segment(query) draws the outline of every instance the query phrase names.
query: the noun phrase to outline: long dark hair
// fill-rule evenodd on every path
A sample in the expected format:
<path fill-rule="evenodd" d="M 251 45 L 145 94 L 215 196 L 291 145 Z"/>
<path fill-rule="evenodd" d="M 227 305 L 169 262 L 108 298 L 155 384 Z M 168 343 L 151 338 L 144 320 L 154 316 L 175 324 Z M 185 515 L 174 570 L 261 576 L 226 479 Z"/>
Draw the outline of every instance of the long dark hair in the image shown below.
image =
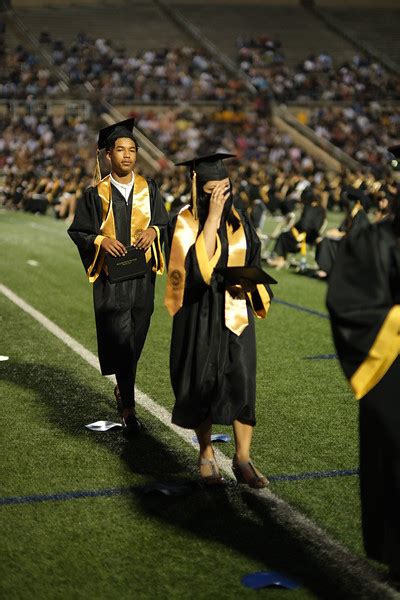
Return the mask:
<path fill-rule="evenodd" d="M 392 200 L 391 204 L 390 211 L 392 218 L 392 223 L 393 227 L 396 237 L 400 238 L 400 194 L 397 194 L 395 198 Z"/>
<path fill-rule="evenodd" d="M 197 209 L 200 225 L 200 229 L 203 229 L 206 220 L 208 215 L 211 196 L 211 193 L 206 193 L 203 188 L 198 186 L 197 189 Z M 235 215 L 232 210 L 233 205 L 232 188 L 230 183 L 230 195 L 226 202 L 222 214 L 221 225 L 224 221 L 232 226 L 234 232 L 240 227 L 240 221 Z"/>

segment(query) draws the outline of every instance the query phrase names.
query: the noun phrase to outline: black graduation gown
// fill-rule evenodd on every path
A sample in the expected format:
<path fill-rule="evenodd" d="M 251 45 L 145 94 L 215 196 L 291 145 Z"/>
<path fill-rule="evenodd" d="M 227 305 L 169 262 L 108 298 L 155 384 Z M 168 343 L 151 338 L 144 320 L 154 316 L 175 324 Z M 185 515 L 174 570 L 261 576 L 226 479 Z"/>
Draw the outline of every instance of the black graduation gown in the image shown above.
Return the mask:
<path fill-rule="evenodd" d="M 105 272 L 101 271 L 93 286 L 93 294 L 100 368 L 103 375 L 115 374 L 117 370 L 125 370 L 138 361 L 146 338 L 154 305 L 154 290 L 156 274 L 152 271 L 153 261 L 147 263 L 147 274 L 141 278 L 110 284 Z M 95 253 L 94 240 L 99 235 L 102 216 L 102 204 L 96 188 L 91 187 L 87 190 L 78 204 L 74 220 L 68 231 L 71 238 L 77 246 L 86 271 L 91 264 Z M 112 206 L 117 239 L 125 245 L 131 245 L 130 237 L 132 202 L 132 193 L 127 203 L 116 187 L 112 186 Z M 150 224 L 159 227 L 161 237 L 169 219 L 154 180 L 149 180 L 151 219 Z"/>
<path fill-rule="evenodd" d="M 360 479 L 363 537 L 366 552 L 369 557 L 387 563 L 400 579 L 400 356 L 400 245 L 389 221 L 350 232 L 341 244 L 336 262 L 330 278 L 327 301 L 335 344 L 344 373 L 352 383 L 356 395 L 360 400 Z M 382 368 L 368 382 L 368 371 L 359 371 L 364 367 L 386 357 L 393 361 L 390 368 Z M 363 372 L 362 380 L 356 375 Z M 379 338 L 384 343 L 378 344 Z"/>
<path fill-rule="evenodd" d="M 316 245 L 316 250 L 315 259 L 320 268 L 329 275 L 331 272 L 338 253 L 339 245 L 343 238 L 338 240 L 326 238 L 324 238 Z M 351 221 L 349 225 L 345 221 L 338 230 L 348 233 L 348 231 L 369 225 L 369 220 L 364 210 L 359 210 Z"/>
<path fill-rule="evenodd" d="M 183 305 L 174 317 L 173 322 L 170 357 L 170 368 L 171 380 L 176 400 L 172 415 L 172 422 L 184 428 L 197 428 L 208 416 L 216 424 L 230 425 L 235 419 L 255 426 L 256 374 L 256 351 L 254 319 L 250 306 L 247 306 L 249 324 L 238 337 L 224 325 L 224 307 L 225 289 L 222 278 L 214 272 L 209 286 L 203 281 L 193 244 L 186 257 L 186 275 Z M 247 243 L 246 264 L 260 266 L 260 242 L 253 227 L 244 213 L 240 213 L 245 232 Z M 221 254 L 217 267 L 226 266 L 228 259 L 228 243 L 225 224 L 218 231 L 221 242 Z M 169 238 L 172 239 L 176 218 L 171 225 Z M 268 292 L 271 298 L 272 292 L 268 288 Z"/>
<path fill-rule="evenodd" d="M 325 209 L 320 206 L 316 206 L 309 204 L 304 206 L 304 208 L 299 220 L 294 226 L 299 233 L 306 232 L 306 243 L 314 243 L 317 238 L 325 218 Z M 275 244 L 274 251 L 277 255 L 286 258 L 288 253 L 297 253 L 299 250 L 299 244 L 292 229 L 288 231 L 280 234 Z"/>

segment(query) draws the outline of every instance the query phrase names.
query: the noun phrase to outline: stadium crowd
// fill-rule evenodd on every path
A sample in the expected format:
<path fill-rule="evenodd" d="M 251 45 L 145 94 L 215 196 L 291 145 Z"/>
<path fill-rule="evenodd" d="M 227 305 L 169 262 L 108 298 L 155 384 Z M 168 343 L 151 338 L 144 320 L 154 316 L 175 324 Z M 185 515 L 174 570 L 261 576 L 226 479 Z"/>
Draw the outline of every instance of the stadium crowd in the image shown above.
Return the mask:
<path fill-rule="evenodd" d="M 281 43 L 266 36 L 255 39 L 238 39 L 237 64 L 249 77 L 253 85 L 259 90 L 270 93 L 277 102 L 286 102 L 306 103 L 310 101 L 327 101 L 368 102 L 383 99 L 400 100 L 400 78 L 388 74 L 380 64 L 365 56 L 355 55 L 351 61 L 336 66 L 332 58 L 327 52 L 316 55 L 309 55 L 294 68 L 288 66 Z"/>
<path fill-rule="evenodd" d="M 56 98 L 61 96 L 63 92 L 62 86 L 56 77 L 51 73 L 49 68 L 35 52 L 28 50 L 19 44 L 11 53 L 7 51 L 3 57 L 0 79 L 0 98 L 13 100 L 16 99 L 27 100 L 35 98 Z"/>
<path fill-rule="evenodd" d="M 100 94 L 102 98 L 114 103 L 134 100 L 144 102 L 207 101 L 225 101 L 237 97 L 243 89 L 243 83 L 228 76 L 218 62 L 213 59 L 203 49 L 186 47 L 149 49 L 135 52 L 120 47 L 112 41 L 100 38 L 92 39 L 80 32 L 71 46 L 67 47 L 62 41 L 53 41 L 48 35 L 42 34 L 42 42 L 46 44 L 55 63 L 68 74 L 73 89 L 88 83 L 93 87 L 92 95 Z"/>
<path fill-rule="evenodd" d="M 351 102 L 345 106 L 324 105 L 301 112 L 303 122 L 312 128 L 318 136 L 325 138 L 374 172 L 377 177 L 383 176 L 385 161 L 384 149 L 395 141 L 400 119 L 399 107 L 379 103 L 379 99 L 400 99 L 400 79 L 391 76 L 378 64 L 365 57 L 355 56 L 351 63 L 335 67 L 332 57 L 327 53 L 308 57 L 294 69 L 289 68 L 281 44 L 265 36 L 255 40 L 238 40 L 238 65 L 249 77 L 259 92 L 257 100 L 257 116 L 261 119 L 269 115 L 271 97 L 280 102 L 296 101 L 307 104 L 310 100 Z M 241 80 L 228 77 L 222 67 L 203 50 L 185 47 L 174 49 L 155 49 L 132 53 L 101 37 L 95 40 L 80 32 L 70 48 L 43 31 L 40 40 L 48 49 L 56 65 L 61 67 L 70 77 L 72 94 L 81 95 L 85 83 L 85 92 L 94 100 L 101 98 L 114 103 L 130 103 L 134 101 L 146 103 L 170 103 L 217 102 L 225 106 L 241 107 L 246 113 L 248 104 Z M 55 98 L 64 93 L 56 79 L 36 55 L 20 46 L 6 54 L 4 71 L 0 81 L 0 98 L 6 99 Z M 180 144 L 180 132 L 175 143 L 171 141 L 171 124 L 163 118 L 157 141 L 166 146 Z M 185 128 L 185 142 L 190 150 L 196 143 L 199 119 L 195 116 L 183 119 L 196 122 L 196 127 Z M 250 117 L 245 124 L 236 107 L 234 117 L 249 129 L 255 129 Z M 180 126 L 182 110 L 178 110 L 177 117 L 172 111 L 168 113 L 172 123 Z M 237 136 L 239 151 L 244 136 Z M 200 130 L 205 121 L 200 119 Z M 230 113 L 223 108 L 220 113 Z"/>
<path fill-rule="evenodd" d="M 312 109 L 305 119 L 306 124 L 314 130 L 318 136 L 325 138 L 366 167 L 372 170 L 375 175 L 379 177 L 385 172 L 387 162 L 386 149 L 396 142 L 400 128 L 400 107 L 394 105 L 390 108 L 382 105 L 376 101 L 364 106 L 357 104 L 344 107 L 338 106 L 325 106 Z"/>
<path fill-rule="evenodd" d="M 61 217 L 73 216 L 77 198 L 90 183 L 89 173 L 93 172 L 94 162 L 93 147 L 93 137 L 87 123 L 78 117 L 51 116 L 47 117 L 28 114 L 22 117 L 0 120 L 0 127 L 2 134 L 0 141 L 0 167 L 3 182 L 0 190 L 1 204 L 8 208 L 25 210 L 35 212 L 45 212 L 50 204 L 54 209 L 56 216 Z"/>
<path fill-rule="evenodd" d="M 238 40 L 238 64 L 251 78 L 260 93 L 255 102 L 244 101 L 243 83 L 228 78 L 221 66 L 201 50 L 190 48 L 148 50 L 132 53 L 105 39 L 91 39 L 84 33 L 79 33 L 70 48 L 44 31 L 39 40 L 50 52 L 55 64 L 68 72 L 73 90 L 80 90 L 84 83 L 90 83 L 93 97 L 97 95 L 114 102 L 180 102 L 180 107 L 156 110 L 137 110 L 139 128 L 176 163 L 195 155 L 207 154 L 217 139 L 220 148 L 236 154 L 232 176 L 237 203 L 251 210 L 258 202 L 258 215 L 266 210 L 271 214 L 290 214 L 293 203 L 300 202 L 305 188 L 313 189 L 325 208 L 343 210 L 343 193 L 350 186 L 364 189 L 369 205 L 378 206 L 381 196 L 392 195 L 393 185 L 387 166 L 386 149 L 396 137 L 400 112 L 379 104 L 377 99 L 384 93 L 395 98 L 400 96 L 399 81 L 391 77 L 377 64 L 358 56 L 349 64 L 336 68 L 330 55 L 308 56 L 295 70 L 289 70 L 281 44 L 265 36 L 256 40 Z M 0 167 L 3 171 L 2 204 L 15 208 L 33 209 L 32 199 L 46 198 L 59 216 L 72 216 L 77 194 L 89 184 L 94 162 L 94 138 L 85 122 L 77 118 L 27 116 L 1 122 L 2 131 Z M 356 100 L 360 102 L 349 106 L 323 106 L 303 111 L 302 121 L 357 160 L 366 168 L 365 173 L 332 173 L 304 152 L 287 133 L 283 133 L 271 124 L 269 98 L 271 92 L 279 100 L 301 99 Z M 6 73 L 0 81 L 0 98 L 56 97 L 62 91 L 50 71 L 35 54 L 19 46 L 14 53 L 5 53 Z M 177 170 L 158 176 L 166 205 L 178 206 L 186 201 L 190 192 L 185 174 Z M 193 101 L 219 102 L 219 108 L 193 107 Z"/>

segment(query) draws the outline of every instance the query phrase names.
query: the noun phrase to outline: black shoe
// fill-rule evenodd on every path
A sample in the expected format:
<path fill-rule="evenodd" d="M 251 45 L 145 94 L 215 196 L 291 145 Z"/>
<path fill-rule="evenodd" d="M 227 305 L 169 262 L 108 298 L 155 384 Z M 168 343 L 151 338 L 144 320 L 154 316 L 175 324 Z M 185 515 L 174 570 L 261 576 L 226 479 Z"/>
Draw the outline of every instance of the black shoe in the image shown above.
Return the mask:
<path fill-rule="evenodd" d="M 141 423 L 134 413 L 123 419 L 123 435 L 129 437 L 136 434 L 140 432 L 143 428 Z"/>

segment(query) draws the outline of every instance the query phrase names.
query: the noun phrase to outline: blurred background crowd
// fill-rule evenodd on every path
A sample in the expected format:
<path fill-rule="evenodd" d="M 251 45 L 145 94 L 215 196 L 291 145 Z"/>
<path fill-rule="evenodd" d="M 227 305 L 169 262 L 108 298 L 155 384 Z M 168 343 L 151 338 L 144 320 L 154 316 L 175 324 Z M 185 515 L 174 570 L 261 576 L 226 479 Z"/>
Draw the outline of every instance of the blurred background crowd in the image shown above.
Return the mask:
<path fill-rule="evenodd" d="M 399 193 L 399 178 L 386 149 L 400 140 L 400 71 L 396 73 L 374 57 L 356 47 L 341 59 L 327 48 L 314 51 L 312 38 L 302 56 L 290 54 L 290 41 L 283 42 L 266 30 L 262 35 L 238 34 L 232 42 L 230 58 L 198 41 L 189 45 L 187 37 L 169 44 L 152 40 L 142 47 L 115 37 L 95 36 L 82 32 L 81 22 L 64 39 L 36 22 L 27 20 L 23 35 L 13 28 L 13 20 L 24 19 L 24 13 L 5 16 L 0 25 L 0 128 L 0 206 L 36 212 L 54 212 L 55 217 L 72 220 L 78 199 L 91 180 L 95 157 L 96 130 L 103 125 L 106 111 L 119 110 L 118 115 L 136 117 L 138 130 L 158 149 L 158 168 L 140 164 L 141 171 L 157 180 L 168 210 L 176 210 L 190 198 L 190 191 L 185 170 L 171 168 L 171 163 L 222 149 L 235 154 L 230 166 L 235 203 L 250 213 L 262 236 L 264 218 L 275 217 L 287 224 L 296 207 L 301 211 L 307 201 L 314 200 L 326 210 L 345 213 L 349 194 L 358 190 L 364 211 L 381 214 L 381 208 Z M 79 101 L 89 108 L 81 111 Z"/>

